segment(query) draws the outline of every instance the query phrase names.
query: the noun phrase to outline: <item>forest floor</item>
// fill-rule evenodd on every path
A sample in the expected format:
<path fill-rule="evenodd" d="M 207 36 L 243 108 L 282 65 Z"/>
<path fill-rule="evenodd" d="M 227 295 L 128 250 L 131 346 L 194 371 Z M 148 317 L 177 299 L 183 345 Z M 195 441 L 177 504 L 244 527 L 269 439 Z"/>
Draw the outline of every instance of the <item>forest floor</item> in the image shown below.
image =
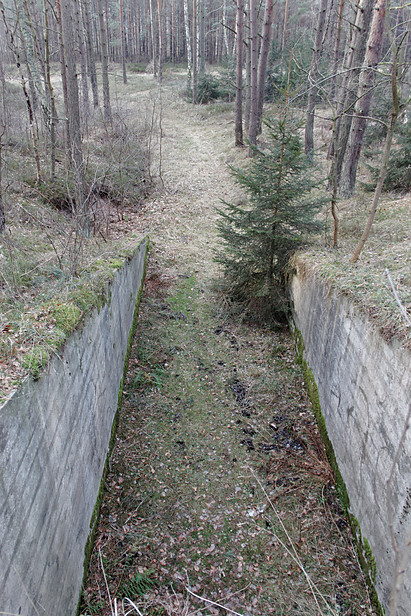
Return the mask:
<path fill-rule="evenodd" d="M 81 614 L 115 614 L 114 602 L 127 598 L 136 604 L 133 613 L 148 615 L 240 614 L 244 616 L 283 615 L 357 615 L 374 614 L 352 540 L 306 393 L 300 368 L 296 363 L 289 331 L 275 332 L 234 319 L 216 288 L 219 271 L 212 254 L 218 242 L 215 225 L 221 200 L 234 200 L 238 193 L 227 165 L 246 156 L 233 147 L 232 106 L 193 108 L 178 97 L 173 88 L 164 87 L 161 96 L 161 174 L 164 185 L 132 221 L 133 230 L 150 236 L 151 249 L 136 338 L 132 350 L 116 441 L 113 451 Z M 134 97 L 138 108 L 147 92 Z"/>

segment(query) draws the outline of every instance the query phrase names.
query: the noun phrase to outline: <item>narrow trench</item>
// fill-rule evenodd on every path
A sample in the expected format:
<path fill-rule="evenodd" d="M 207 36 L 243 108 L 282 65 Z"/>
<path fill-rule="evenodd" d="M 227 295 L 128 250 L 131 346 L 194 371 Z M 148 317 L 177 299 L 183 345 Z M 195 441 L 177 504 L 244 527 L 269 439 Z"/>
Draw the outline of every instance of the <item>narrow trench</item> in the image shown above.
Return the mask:
<path fill-rule="evenodd" d="M 173 187 L 148 205 L 139 218 L 139 233 L 152 236 L 152 248 L 135 340 L 132 350 L 115 445 L 110 462 L 96 540 L 83 595 L 81 615 L 112 615 L 125 597 L 134 603 L 118 613 L 138 613 L 148 616 L 180 616 L 237 614 L 242 616 L 289 615 L 321 616 L 374 614 L 356 553 L 307 395 L 289 332 L 254 327 L 233 316 L 213 288 L 212 247 L 215 243 L 215 210 L 221 198 L 232 199 L 233 188 L 225 162 L 230 124 L 221 117 L 204 117 L 170 95 L 163 107 L 163 169 L 165 185 Z"/>
<path fill-rule="evenodd" d="M 246 616 L 273 614 L 373 614 L 347 522 L 339 502 L 333 478 L 305 391 L 300 368 L 296 365 L 292 341 L 287 331 L 275 332 L 233 321 L 223 307 L 190 271 L 171 280 L 155 263 L 149 266 L 138 329 L 130 360 L 115 448 L 112 455 L 98 532 L 81 614 L 111 614 L 104 575 L 108 583 L 111 599 L 128 597 L 144 615 L 237 613 Z"/>

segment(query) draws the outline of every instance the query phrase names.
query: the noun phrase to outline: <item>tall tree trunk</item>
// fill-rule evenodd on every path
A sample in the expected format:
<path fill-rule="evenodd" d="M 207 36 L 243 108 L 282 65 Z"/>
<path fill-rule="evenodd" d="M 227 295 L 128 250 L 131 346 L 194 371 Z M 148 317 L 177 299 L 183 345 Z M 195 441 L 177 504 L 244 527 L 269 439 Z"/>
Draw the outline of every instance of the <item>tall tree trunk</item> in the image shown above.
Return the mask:
<path fill-rule="evenodd" d="M 153 76 L 156 77 L 157 75 L 157 60 L 156 47 L 155 26 L 154 11 L 153 0 L 149 0 L 150 21 L 151 27 L 152 51 L 151 49 L 152 54 L 153 70 Z"/>
<path fill-rule="evenodd" d="M 90 106 L 88 86 L 86 52 L 85 53 L 84 34 L 83 23 L 81 18 L 80 9 L 80 3 L 75 2 L 74 8 L 75 14 L 75 23 L 78 45 L 78 52 L 80 63 L 81 80 L 82 100 L 82 105 L 83 111 L 86 116 L 89 114 Z"/>
<path fill-rule="evenodd" d="M 243 0 L 237 0 L 236 29 L 237 55 L 236 53 L 236 104 L 235 127 L 235 146 L 243 146 L 243 126 L 242 115 L 243 93 L 243 20 L 244 4 Z"/>
<path fill-rule="evenodd" d="M 57 114 L 55 100 L 54 90 L 51 79 L 50 51 L 49 32 L 49 6 L 47 0 L 43 0 L 43 9 L 45 26 L 44 31 L 45 41 L 44 39 L 45 59 L 46 81 L 49 94 L 50 104 L 50 134 L 51 156 L 51 179 L 54 180 L 56 163 L 56 133 L 55 128 L 57 120 Z"/>
<path fill-rule="evenodd" d="M 27 78 L 29 86 L 31 102 L 34 113 L 37 111 L 39 106 L 38 99 L 38 95 L 33 74 L 34 64 L 32 54 L 32 50 L 28 51 L 25 36 L 20 22 L 20 18 L 18 14 L 18 9 L 16 6 L 17 24 L 17 28 L 19 32 L 20 43 L 21 49 L 21 56 L 26 64 Z"/>
<path fill-rule="evenodd" d="M 257 15 L 257 0 L 250 0 L 250 34 L 251 56 L 250 98 L 250 119 L 249 130 L 250 156 L 253 156 L 253 148 L 256 144 L 258 121 L 258 93 L 257 89 L 258 63 L 258 38 Z"/>
<path fill-rule="evenodd" d="M 351 34 L 347 51 L 344 57 L 342 82 L 337 94 L 338 101 L 337 108 L 337 115 L 335 136 L 336 154 L 334 158 L 334 139 L 330 145 L 329 156 L 333 157 L 333 164 L 336 169 L 337 184 L 339 184 L 342 164 L 345 154 L 349 136 L 352 120 L 352 109 L 354 106 L 357 94 L 359 76 L 364 60 L 367 40 L 371 23 L 373 0 L 359 0 L 353 24 L 351 30 Z"/>
<path fill-rule="evenodd" d="M 245 101 L 244 124 L 245 131 L 248 133 L 250 124 L 250 114 L 251 104 L 250 100 L 251 84 L 251 49 L 250 26 L 250 0 L 246 0 L 247 5 L 246 12 L 246 27 L 247 33 L 246 54 L 246 58 L 245 62 L 246 68 L 246 84 Z"/>
<path fill-rule="evenodd" d="M 205 72 L 205 0 L 199 0 L 199 19 L 198 38 L 199 56 L 198 71 L 200 76 L 204 76 Z"/>
<path fill-rule="evenodd" d="M 69 113 L 68 118 L 69 130 L 71 141 L 71 148 L 69 154 L 70 166 L 73 173 L 74 187 L 74 196 L 76 213 L 79 218 L 79 225 L 82 232 L 85 236 L 89 235 L 89 220 L 86 193 L 84 163 L 82 147 L 79 96 L 77 74 L 75 58 L 75 21 L 73 13 L 73 9 L 72 0 L 62 0 L 61 6 L 62 31 L 67 81 L 68 107 Z"/>
<path fill-rule="evenodd" d="M 192 99 L 194 106 L 198 101 L 197 85 L 198 87 L 198 56 L 197 33 L 197 0 L 193 0 L 193 40 L 192 44 L 193 52 L 193 65 L 192 86 L 193 94 Z"/>
<path fill-rule="evenodd" d="M 186 42 L 187 50 L 187 80 L 189 85 L 191 83 L 192 63 L 192 48 L 191 41 L 190 24 L 189 17 L 188 0 L 183 0 L 184 19 L 185 33 Z"/>
<path fill-rule="evenodd" d="M 271 30 L 273 14 L 274 0 L 266 0 L 265 10 L 262 34 L 262 42 L 260 51 L 258 67 L 257 86 L 257 132 L 261 134 L 261 128 L 264 100 L 264 96 L 266 73 L 269 50 L 271 35 Z"/>
<path fill-rule="evenodd" d="M 32 3 L 29 3 L 28 0 L 24 0 L 24 5 L 27 23 L 30 29 L 30 38 L 26 33 L 26 27 L 22 28 L 21 37 L 22 35 L 22 41 L 26 50 L 28 67 L 32 75 L 32 87 L 37 98 L 36 85 L 38 90 L 40 81 L 35 60 L 36 56 L 40 65 L 46 97 L 48 92 L 46 78 L 44 51 L 43 45 L 38 36 L 39 30 L 38 26 L 36 27 L 38 20 L 38 16 L 35 8 Z M 15 2 L 16 10 L 16 15 L 18 15 L 18 8 Z M 27 44 L 25 39 L 31 39 Z M 34 104 L 33 108 L 37 108 Z"/>
<path fill-rule="evenodd" d="M 69 112 L 68 107 L 69 105 L 68 100 L 67 77 L 66 73 L 65 54 L 62 32 L 62 27 L 61 4 L 60 0 L 56 0 L 56 7 L 57 23 L 58 37 L 60 56 L 60 60 L 62 84 L 65 115 L 65 144 L 67 153 L 71 150 L 71 142 L 68 118 Z"/>
<path fill-rule="evenodd" d="M 96 66 L 94 54 L 92 35 L 91 23 L 88 0 L 82 0 L 81 4 L 83 23 L 86 35 L 86 45 L 87 53 L 86 53 L 89 76 L 92 90 L 93 102 L 94 107 L 97 108 L 99 104 L 97 77 Z"/>
<path fill-rule="evenodd" d="M 162 82 L 163 74 L 162 75 L 163 69 L 163 46 L 164 42 L 163 37 L 163 30 L 162 7 L 162 0 L 157 0 L 158 12 L 158 80 L 160 84 Z"/>
<path fill-rule="evenodd" d="M 230 54 L 229 44 L 228 39 L 228 31 L 227 27 L 228 23 L 227 8 L 227 0 L 223 0 L 223 21 L 222 25 L 223 29 L 223 35 L 224 45 L 226 52 L 226 53 L 227 58 Z"/>
<path fill-rule="evenodd" d="M 5 233 L 6 226 L 6 222 L 3 201 L 3 184 L 2 180 L 3 158 L 3 136 L 1 133 L 0 138 L 0 236 Z"/>
<path fill-rule="evenodd" d="M 385 23 L 386 4 L 387 0 L 376 0 L 370 33 L 368 38 L 363 70 L 361 74 L 357 97 L 357 101 L 354 110 L 354 117 L 352 122 L 348 146 L 342 168 L 340 180 L 340 196 L 345 197 L 349 197 L 354 193 L 358 163 L 363 141 L 364 133 L 369 113 L 375 80 L 375 70 L 378 64 Z"/>
<path fill-rule="evenodd" d="M 126 36 L 124 22 L 124 17 L 123 0 L 119 0 L 120 21 L 121 39 L 121 48 L 122 64 L 122 68 L 123 84 L 127 84 L 126 60 Z"/>
<path fill-rule="evenodd" d="M 107 124 L 111 124 L 112 118 L 109 83 L 108 66 L 109 55 L 108 46 L 106 24 L 105 25 L 103 2 L 102 0 L 97 0 L 97 7 L 99 19 L 100 40 L 101 50 L 102 71 L 103 93 L 103 105 L 104 119 Z"/>
<path fill-rule="evenodd" d="M 2 174 L 3 170 L 3 138 L 6 131 L 7 124 L 6 119 L 6 109 L 5 104 L 6 86 L 2 61 L 0 60 L 0 80 L 1 84 L 0 117 L 0 236 L 5 232 L 6 224 L 3 196 L 3 178 Z"/>
<path fill-rule="evenodd" d="M 334 102 L 336 89 L 337 78 L 338 68 L 340 60 L 340 54 L 341 38 L 343 18 L 344 10 L 345 0 L 340 0 L 337 19 L 337 25 L 334 48 L 334 56 L 332 78 L 329 99 Z"/>
<path fill-rule="evenodd" d="M 29 122 L 30 134 L 32 139 L 34 154 L 36 165 L 37 181 L 40 181 L 41 177 L 41 171 L 40 154 L 35 122 L 34 111 L 31 98 L 27 89 L 27 85 L 21 62 L 19 50 L 15 38 L 15 32 L 14 28 L 11 28 L 7 19 L 4 5 L 2 0 L 0 0 L 0 8 L 6 32 L 9 38 L 12 50 L 18 71 L 19 76 L 23 91 L 27 109 Z"/>
<path fill-rule="evenodd" d="M 309 88 L 306 116 L 305 137 L 305 152 L 308 157 L 312 159 L 314 150 L 314 118 L 317 94 L 318 90 L 317 82 L 318 76 L 318 69 L 323 47 L 324 31 L 328 0 L 321 0 L 318 16 L 317 24 L 317 28 L 313 53 L 309 74 L 309 82 L 311 87 Z"/>
<path fill-rule="evenodd" d="M 392 53 L 391 76 L 392 107 L 390 123 L 388 129 L 377 182 L 374 194 L 372 206 L 369 215 L 366 226 L 358 244 L 352 256 L 351 261 L 353 264 L 357 261 L 362 250 L 369 236 L 376 213 L 384 182 L 386 177 L 389 158 L 391 150 L 394 132 L 400 110 L 401 88 L 401 80 L 398 82 L 398 69 L 402 70 L 402 66 L 398 67 L 398 55 L 401 48 L 401 44 L 397 49 L 393 43 Z M 396 609 L 390 613 L 396 614 Z M 404 35 L 403 42 L 406 35 Z"/>

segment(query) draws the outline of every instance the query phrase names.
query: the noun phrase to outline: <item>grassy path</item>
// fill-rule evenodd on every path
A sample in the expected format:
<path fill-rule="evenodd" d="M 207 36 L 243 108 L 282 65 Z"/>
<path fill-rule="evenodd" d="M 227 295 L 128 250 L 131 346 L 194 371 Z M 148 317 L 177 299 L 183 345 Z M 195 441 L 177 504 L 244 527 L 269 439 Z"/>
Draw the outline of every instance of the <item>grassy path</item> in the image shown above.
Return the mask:
<path fill-rule="evenodd" d="M 236 191 L 226 164 L 244 156 L 232 149 L 231 113 L 194 110 L 165 90 L 163 97 L 163 177 L 166 190 L 146 205 L 138 223 L 141 233 L 149 231 L 153 244 L 137 335 L 133 349 L 116 445 L 114 449 L 82 614 L 110 614 L 110 604 L 101 566 L 102 562 L 112 598 L 129 597 L 144 615 L 240 614 L 244 616 L 268 615 L 373 614 L 318 433 L 287 332 L 275 333 L 233 321 L 211 285 L 218 272 L 212 257 L 217 240 L 215 232 L 215 209 L 222 199 L 235 198 Z"/>

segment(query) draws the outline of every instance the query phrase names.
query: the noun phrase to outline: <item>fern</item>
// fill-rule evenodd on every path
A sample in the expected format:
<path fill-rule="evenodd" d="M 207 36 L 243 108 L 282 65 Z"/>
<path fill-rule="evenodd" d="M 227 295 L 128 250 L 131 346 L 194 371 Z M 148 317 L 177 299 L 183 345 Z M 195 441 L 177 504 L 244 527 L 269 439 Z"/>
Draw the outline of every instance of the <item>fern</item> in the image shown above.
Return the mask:
<path fill-rule="evenodd" d="M 150 569 L 143 573 L 136 572 L 129 580 L 123 582 L 119 588 L 120 592 L 123 596 L 133 600 L 144 595 L 152 588 L 156 585 L 156 583 L 152 576 L 154 572 Z"/>

